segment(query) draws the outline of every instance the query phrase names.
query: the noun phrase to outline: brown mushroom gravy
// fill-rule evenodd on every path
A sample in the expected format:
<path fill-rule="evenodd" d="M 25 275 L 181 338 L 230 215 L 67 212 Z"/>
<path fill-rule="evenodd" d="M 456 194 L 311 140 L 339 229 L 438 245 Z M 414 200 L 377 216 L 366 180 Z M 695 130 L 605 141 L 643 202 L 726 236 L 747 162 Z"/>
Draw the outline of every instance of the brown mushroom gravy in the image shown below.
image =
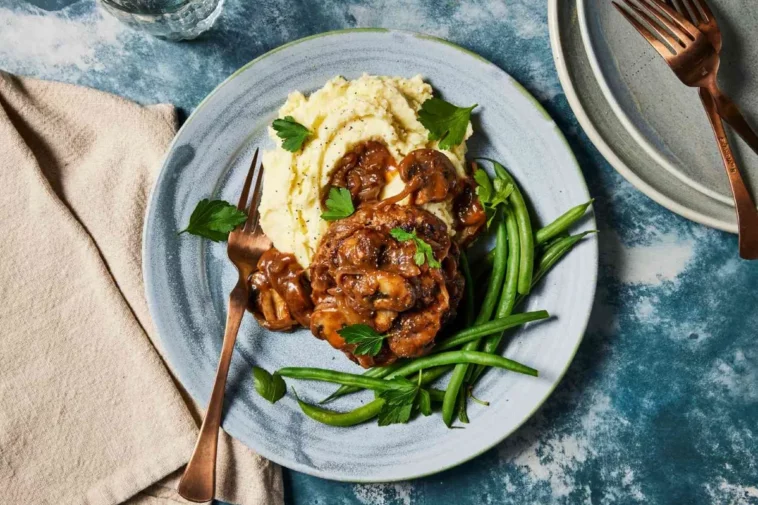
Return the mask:
<path fill-rule="evenodd" d="M 385 185 L 388 171 L 395 165 L 395 161 L 385 145 L 375 141 L 368 141 L 358 145 L 351 151 L 345 154 L 336 164 L 330 179 L 330 186 L 346 188 L 350 191 L 354 204 L 359 205 L 363 203 L 378 201 L 382 190 Z M 322 204 L 326 197 L 326 190 L 322 198 Z"/>
<path fill-rule="evenodd" d="M 250 276 L 251 292 L 249 307 L 261 325 L 269 329 L 282 331 L 292 329 L 297 326 L 310 326 L 310 319 L 313 308 L 310 283 L 304 271 L 293 254 L 279 252 L 276 248 L 271 248 L 262 255 L 257 264 L 257 271 Z"/>
<path fill-rule="evenodd" d="M 315 336 L 328 342 L 364 367 L 387 365 L 401 357 L 416 357 L 430 352 L 440 328 L 452 318 L 463 295 L 464 280 L 458 268 L 459 247 L 467 245 L 478 235 L 487 220 L 471 178 L 459 179 L 453 165 L 442 152 L 426 149 L 414 150 L 397 165 L 385 145 L 370 141 L 358 145 L 337 163 L 331 178 L 331 185 L 348 188 L 357 211 L 347 218 L 331 222 L 320 242 L 307 276 L 292 254 L 286 254 L 273 249 L 266 252 L 258 262 L 258 270 L 251 277 L 250 309 L 264 327 L 274 330 L 290 330 L 298 326 L 309 327 Z M 355 346 L 346 343 L 338 332 L 343 327 L 359 323 L 368 325 L 386 336 L 382 349 L 376 356 L 354 355 Z M 415 231 L 416 235 L 431 246 L 434 256 L 441 264 L 441 268 L 431 268 L 427 262 L 418 266 L 413 259 L 416 249 L 414 241 L 399 242 L 389 234 L 393 228 Z M 452 202 L 456 233 L 451 241 L 445 222 L 418 205 L 447 200 Z M 405 183 L 405 189 L 399 194 L 381 201 L 381 191 L 395 169 Z M 397 204 L 408 196 L 411 205 Z"/>

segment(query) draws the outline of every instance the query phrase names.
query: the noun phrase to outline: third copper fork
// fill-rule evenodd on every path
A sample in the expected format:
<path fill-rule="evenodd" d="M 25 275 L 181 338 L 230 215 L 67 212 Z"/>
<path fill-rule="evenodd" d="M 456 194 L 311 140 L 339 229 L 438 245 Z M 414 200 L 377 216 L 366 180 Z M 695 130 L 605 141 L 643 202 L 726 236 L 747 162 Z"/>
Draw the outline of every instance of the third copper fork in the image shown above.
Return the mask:
<path fill-rule="evenodd" d="M 638 0 L 637 4 L 629 0 L 623 0 L 631 12 L 614 1 L 614 5 L 637 30 L 661 55 L 684 84 L 700 88 L 700 96 L 712 126 L 727 172 L 734 197 L 738 223 L 740 257 L 747 259 L 758 259 L 758 212 L 738 169 L 721 121 L 722 116 L 758 154 L 758 136 L 752 130 L 733 102 L 720 91 L 717 84 L 717 73 L 720 61 L 721 35 L 714 16 L 705 3 L 698 0 L 678 0 L 674 9 L 660 0 Z M 649 29 L 634 16 L 633 12 L 648 25 Z M 690 17 L 698 26 L 690 22 L 685 16 Z"/>

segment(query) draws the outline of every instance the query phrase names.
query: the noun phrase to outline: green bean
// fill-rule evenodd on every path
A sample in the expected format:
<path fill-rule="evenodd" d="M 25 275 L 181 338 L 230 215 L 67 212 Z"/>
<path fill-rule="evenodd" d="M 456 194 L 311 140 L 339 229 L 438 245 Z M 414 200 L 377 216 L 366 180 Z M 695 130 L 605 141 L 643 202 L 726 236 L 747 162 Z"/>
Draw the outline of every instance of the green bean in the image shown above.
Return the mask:
<path fill-rule="evenodd" d="M 564 230 L 556 232 L 551 231 L 549 228 L 554 226 L 558 220 L 578 209 L 582 207 L 586 208 L 595 201 L 592 198 L 588 203 L 582 204 L 568 211 L 562 216 L 552 223 L 538 230 L 535 235 L 535 242 L 539 245 L 546 249 L 559 239 L 570 236 L 568 232 Z M 471 269 L 472 278 L 476 280 L 493 267 L 495 255 L 495 249 L 493 248 L 487 252 L 485 256 L 476 261 Z M 575 222 L 576 221 L 572 221 L 569 226 Z M 583 213 L 578 216 L 583 216 Z"/>
<path fill-rule="evenodd" d="M 531 288 L 534 264 L 534 237 L 530 218 L 527 206 L 522 193 L 512 176 L 500 163 L 495 160 L 488 158 L 482 158 L 491 162 L 497 175 L 507 182 L 512 184 L 514 189 L 509 198 L 519 226 L 520 244 L 520 256 L 519 269 L 518 292 L 523 295 L 528 294 Z"/>
<path fill-rule="evenodd" d="M 554 240 L 542 245 L 546 252 L 542 256 L 538 265 L 534 272 L 532 286 L 533 288 L 537 283 L 547 272 L 560 257 L 556 258 L 549 266 L 544 265 L 550 257 L 547 252 L 552 249 L 551 256 L 560 252 L 560 256 L 566 253 L 580 239 L 589 234 L 597 233 L 597 230 L 592 230 L 575 235 L 562 234 L 554 238 Z M 484 261 L 489 261 L 488 258 L 494 255 L 494 249 L 487 254 Z M 519 296 L 516 301 L 516 306 L 525 299 L 525 296 Z M 563 239 L 572 239 L 568 241 L 569 245 L 568 249 L 559 251 L 565 247 L 566 241 Z M 553 247 L 562 242 L 563 247 Z"/>
<path fill-rule="evenodd" d="M 587 235 L 596 232 L 596 230 L 591 230 L 575 235 L 570 236 L 560 240 L 546 251 L 542 257 L 535 271 L 533 282 L 534 287 L 548 271 L 578 242 Z M 472 388 L 484 370 L 481 370 L 472 379 L 470 385 Z M 514 306 L 518 306 L 526 297 L 521 294 L 516 300 Z M 489 352 L 495 352 L 498 346 L 494 346 L 496 347 Z M 489 350 L 485 344 L 485 351 Z"/>
<path fill-rule="evenodd" d="M 387 374 L 387 380 L 360 375 L 319 368 L 297 367 L 286 367 L 277 371 L 283 377 L 305 380 L 311 380 L 336 383 L 355 387 L 359 390 L 368 389 L 376 391 L 385 391 L 394 387 L 388 380 L 398 377 L 410 375 L 421 370 L 417 367 L 399 367 L 394 369 L 390 368 Z M 425 372 L 421 380 L 425 383 L 434 380 L 444 374 L 444 369 L 436 372 Z M 548 313 L 541 311 L 533 313 L 537 317 Z M 414 381 L 419 380 L 415 376 Z"/>
<path fill-rule="evenodd" d="M 505 266 L 507 255 L 507 234 L 504 220 L 499 220 L 496 232 L 495 260 L 492 273 L 482 305 L 475 321 L 476 324 L 480 324 L 489 320 L 495 308 L 505 272 Z"/>
<path fill-rule="evenodd" d="M 540 245 L 543 252 L 549 249 L 559 241 L 570 236 L 569 232 L 561 232 L 554 237 Z"/>
<path fill-rule="evenodd" d="M 418 371 L 445 365 L 460 364 L 475 364 L 504 369 L 527 375 L 538 376 L 538 371 L 530 367 L 504 357 L 476 351 L 458 350 L 429 355 L 409 362 L 407 366 L 388 375 L 384 380 L 388 380 L 402 375 L 406 376 Z M 425 381 L 431 372 L 425 371 L 423 377 Z M 448 383 L 448 392 L 450 387 Z"/>
<path fill-rule="evenodd" d="M 511 209 L 505 208 L 505 218 L 507 234 L 509 243 L 509 251 L 506 269 L 505 279 L 498 306 L 496 313 L 496 318 L 507 318 L 511 313 L 514 307 L 517 295 L 518 274 L 520 253 L 519 240 L 520 240 L 518 226 L 514 213 Z M 485 341 L 483 351 L 489 353 L 494 353 L 497 349 L 503 337 L 503 331 L 489 336 Z M 484 367 L 477 366 L 472 373 L 467 382 L 472 385 L 484 371 Z"/>
<path fill-rule="evenodd" d="M 475 262 L 471 271 L 472 278 L 475 280 L 482 276 L 483 274 L 492 269 L 494 263 L 495 257 L 495 249 L 493 248 L 482 258 Z"/>
<path fill-rule="evenodd" d="M 402 360 L 386 366 L 374 367 L 367 370 L 361 375 L 381 379 L 393 371 L 403 366 L 404 362 Z M 324 404 L 328 403 L 339 397 L 354 393 L 362 390 L 362 388 L 351 386 L 347 386 L 343 385 L 330 395 L 319 403 Z"/>
<path fill-rule="evenodd" d="M 444 399 L 444 395 L 446 391 L 433 388 L 429 388 L 428 391 L 430 395 L 430 398 L 432 401 L 441 403 Z"/>
<path fill-rule="evenodd" d="M 469 423 L 469 419 L 467 413 L 467 400 L 465 394 L 459 394 L 457 400 L 457 404 L 456 408 L 458 420 L 462 423 L 467 424 Z M 464 389 L 460 390 L 464 392 Z"/>
<path fill-rule="evenodd" d="M 520 243 L 519 228 L 515 214 L 509 207 L 505 212 L 505 219 L 508 242 L 509 242 L 509 252 L 507 261 L 505 278 L 500 297 L 498 307 L 495 313 L 495 317 L 499 319 L 511 315 L 514 306 L 517 293 L 517 286 L 519 277 L 520 255 Z"/>
<path fill-rule="evenodd" d="M 297 401 L 302 411 L 309 417 L 323 424 L 339 427 L 347 427 L 356 425 L 367 421 L 377 416 L 381 410 L 384 403 L 384 399 L 378 398 L 366 404 L 351 411 L 345 412 L 337 412 L 304 402 L 298 398 Z"/>
<path fill-rule="evenodd" d="M 583 238 L 590 234 L 597 233 L 597 230 L 592 230 L 573 235 L 565 238 L 558 241 L 546 251 L 540 260 L 534 275 L 533 284 L 535 286 L 547 272 L 570 250 Z"/>
<path fill-rule="evenodd" d="M 508 254 L 505 277 L 497 308 L 495 312 L 495 318 L 507 316 L 511 314 L 517 293 L 520 250 L 518 227 L 515 214 L 506 202 L 502 207 L 503 217 L 505 222 L 508 242 Z M 484 344 L 484 352 L 494 352 L 504 333 L 500 332 L 489 337 Z M 469 368 L 464 382 L 471 383 L 474 376 L 480 375 L 484 369 L 480 366 Z M 465 411 L 467 403 L 465 394 L 460 394 L 461 406 L 459 411 Z"/>
<path fill-rule="evenodd" d="M 505 271 L 505 265 L 507 250 L 507 238 L 505 222 L 500 220 L 497 228 L 495 254 L 495 260 L 486 295 L 476 320 L 477 324 L 489 320 L 496 304 L 498 294 L 501 288 Z M 448 428 L 452 423 L 461 386 L 465 378 L 468 366 L 463 364 L 456 366 L 454 370 L 448 385 L 442 411 L 443 419 Z M 474 351 L 478 345 L 478 340 L 464 344 L 463 351 Z"/>
<path fill-rule="evenodd" d="M 494 262 L 494 248 L 489 250 L 485 256 L 475 262 L 473 268 L 471 268 L 471 274 L 474 281 L 478 280 L 483 275 L 488 271 L 491 270 Z M 539 246 L 544 251 L 546 250 L 563 238 L 569 237 L 570 236 L 568 232 L 562 232 Z"/>
<path fill-rule="evenodd" d="M 414 368 L 409 368 L 407 371 L 399 370 L 390 374 L 389 379 L 401 376 L 407 376 L 417 372 L 422 373 L 421 384 L 427 384 L 433 382 L 450 371 L 453 367 L 450 365 L 446 365 L 442 366 L 439 366 L 435 368 L 425 368 L 422 372 Z M 410 381 L 415 383 L 419 381 L 418 374 L 408 378 Z"/>
<path fill-rule="evenodd" d="M 545 310 L 517 314 L 501 318 L 495 319 L 486 323 L 479 324 L 465 330 L 460 331 L 441 341 L 434 349 L 435 353 L 447 350 L 453 349 L 459 346 L 484 337 L 495 334 L 501 331 L 533 321 L 547 318 L 550 315 Z"/>
<path fill-rule="evenodd" d="M 384 399 L 378 398 L 366 404 L 351 411 L 345 412 L 338 412 L 307 403 L 297 398 L 298 403 L 302 411 L 309 417 L 317 421 L 331 426 L 342 427 L 350 427 L 370 420 L 378 415 L 384 403 Z M 437 389 L 428 389 L 431 400 L 438 403 L 443 401 L 445 392 Z"/>
<path fill-rule="evenodd" d="M 319 368 L 293 367 L 286 367 L 277 371 L 282 377 L 329 382 L 379 391 L 384 391 L 393 388 L 393 385 L 384 380 L 363 375 L 354 374 Z"/>
<path fill-rule="evenodd" d="M 537 231 L 535 235 L 535 243 L 538 245 L 545 243 L 552 238 L 565 231 L 566 231 L 584 215 L 591 204 L 593 203 L 594 199 L 591 199 L 590 201 L 576 206 L 570 209 L 548 225 Z"/>
<path fill-rule="evenodd" d="M 465 323 L 467 327 L 473 323 L 475 315 L 474 294 L 473 282 L 466 253 L 462 252 L 460 256 L 460 267 L 465 281 L 464 290 L 464 307 Z"/>
<path fill-rule="evenodd" d="M 356 425 L 367 421 L 378 415 L 384 403 L 384 399 L 378 398 L 367 404 L 347 412 L 337 412 L 304 402 L 297 398 L 298 403 L 302 411 L 309 417 L 324 424 L 341 427 L 347 427 Z M 446 366 L 442 366 L 433 370 L 424 371 L 420 380 L 421 385 L 425 385 L 434 381 L 449 370 L 452 367 Z M 437 390 L 431 389 L 429 390 L 432 400 L 439 402 L 443 401 L 444 397 L 444 392 Z M 411 380 L 415 383 L 419 378 L 414 378 Z M 419 371 L 413 370 L 409 374 Z"/>

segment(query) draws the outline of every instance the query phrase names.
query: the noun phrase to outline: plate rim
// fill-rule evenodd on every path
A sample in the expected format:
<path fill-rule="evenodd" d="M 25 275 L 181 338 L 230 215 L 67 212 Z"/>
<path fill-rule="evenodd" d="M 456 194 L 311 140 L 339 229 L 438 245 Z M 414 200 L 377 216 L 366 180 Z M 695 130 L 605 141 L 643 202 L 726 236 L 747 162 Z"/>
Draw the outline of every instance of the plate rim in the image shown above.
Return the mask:
<path fill-rule="evenodd" d="M 531 102 L 536 111 L 551 123 L 557 138 L 563 142 L 569 155 L 569 159 L 579 177 L 579 182 L 587 199 L 591 197 L 588 185 L 575 154 L 563 132 L 541 103 L 519 82 L 503 69 L 477 53 L 445 39 L 432 35 L 405 30 L 382 28 L 351 28 L 323 32 L 294 40 L 272 49 L 255 58 L 232 73 L 220 83 L 198 104 L 179 129 L 168 147 L 159 172 L 149 193 L 142 233 L 141 257 L 146 298 L 149 311 L 157 310 L 157 301 L 152 295 L 152 268 L 146 259 L 149 254 L 149 231 L 156 202 L 157 187 L 165 180 L 170 157 L 184 130 L 214 95 L 236 77 L 256 63 L 284 49 L 322 37 L 360 33 L 397 33 L 446 45 L 489 66 L 508 79 L 521 94 Z M 555 375 L 556 379 L 550 388 L 533 408 L 509 431 L 495 438 L 478 452 L 436 469 L 388 479 L 362 478 L 341 478 L 325 471 L 296 463 L 280 461 L 276 455 L 267 454 L 249 446 L 228 432 L 228 434 L 259 455 L 283 467 L 309 475 L 334 481 L 358 483 L 374 483 L 395 482 L 416 479 L 436 474 L 454 468 L 478 457 L 504 441 L 525 424 L 547 401 L 561 382 L 574 360 L 587 330 L 595 301 L 599 271 L 599 244 L 596 237 L 591 237 L 586 243 L 587 254 L 591 254 L 594 266 L 591 272 L 590 303 L 581 323 L 581 330 L 574 348 L 568 353 L 565 366 Z M 588 215 L 587 224 L 596 229 L 597 225 L 594 211 Z M 164 345 L 165 360 L 169 363 L 169 352 Z M 155 330 L 159 340 L 163 342 L 157 324 Z M 176 378 L 181 382 L 177 371 Z"/>
<path fill-rule="evenodd" d="M 594 77 L 611 109 L 632 138 L 659 165 L 681 181 L 708 197 L 731 207 L 735 206 L 733 199 L 705 186 L 683 173 L 679 166 L 670 161 L 660 150 L 655 147 L 632 121 L 629 116 L 619 103 L 602 71 L 597 54 L 595 50 L 587 19 L 589 12 L 586 4 L 588 0 L 577 0 L 577 14 L 582 40 Z"/>
<path fill-rule="evenodd" d="M 603 137 L 587 114 L 571 79 L 568 68 L 565 63 L 559 16 L 559 0 L 548 0 L 548 25 L 551 48 L 559 79 L 567 100 L 579 124 L 594 146 L 616 171 L 637 189 L 663 207 L 685 218 L 709 227 L 735 234 L 738 232 L 736 221 L 724 221 L 694 210 L 674 200 L 663 194 L 639 176 L 623 161 L 619 157 Z"/>

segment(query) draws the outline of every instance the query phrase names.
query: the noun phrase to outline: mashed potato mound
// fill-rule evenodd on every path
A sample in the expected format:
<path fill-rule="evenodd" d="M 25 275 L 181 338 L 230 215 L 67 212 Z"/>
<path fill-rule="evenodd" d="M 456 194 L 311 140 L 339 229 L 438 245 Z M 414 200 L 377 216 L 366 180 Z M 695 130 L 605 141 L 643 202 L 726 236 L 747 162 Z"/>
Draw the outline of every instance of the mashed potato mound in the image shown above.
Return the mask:
<path fill-rule="evenodd" d="M 263 154 L 265 170 L 260 208 L 262 229 L 280 251 L 293 253 L 302 267 L 308 267 L 328 224 L 320 218 L 322 211 L 320 196 L 327 185 L 336 163 L 359 143 L 372 140 L 384 143 L 398 163 L 411 151 L 423 148 L 437 149 L 438 141 L 428 141 L 428 132 L 418 120 L 417 113 L 423 102 L 432 96 L 432 88 L 419 76 L 407 78 L 364 75 L 352 82 L 337 76 L 327 82 L 325 86 L 308 97 L 299 92 L 292 92 L 279 112 L 279 118 L 290 116 L 313 132 L 300 151 L 293 153 L 284 150 L 274 130 L 270 127 L 269 134 L 278 147 Z M 466 141 L 445 152 L 462 178 L 465 174 L 465 167 Z M 451 234 L 453 233 L 451 208 L 443 204 L 434 202 L 426 208 L 447 223 Z M 385 187 L 383 197 L 399 193 L 405 185 L 398 176 Z M 473 133 L 469 123 L 466 139 Z"/>

